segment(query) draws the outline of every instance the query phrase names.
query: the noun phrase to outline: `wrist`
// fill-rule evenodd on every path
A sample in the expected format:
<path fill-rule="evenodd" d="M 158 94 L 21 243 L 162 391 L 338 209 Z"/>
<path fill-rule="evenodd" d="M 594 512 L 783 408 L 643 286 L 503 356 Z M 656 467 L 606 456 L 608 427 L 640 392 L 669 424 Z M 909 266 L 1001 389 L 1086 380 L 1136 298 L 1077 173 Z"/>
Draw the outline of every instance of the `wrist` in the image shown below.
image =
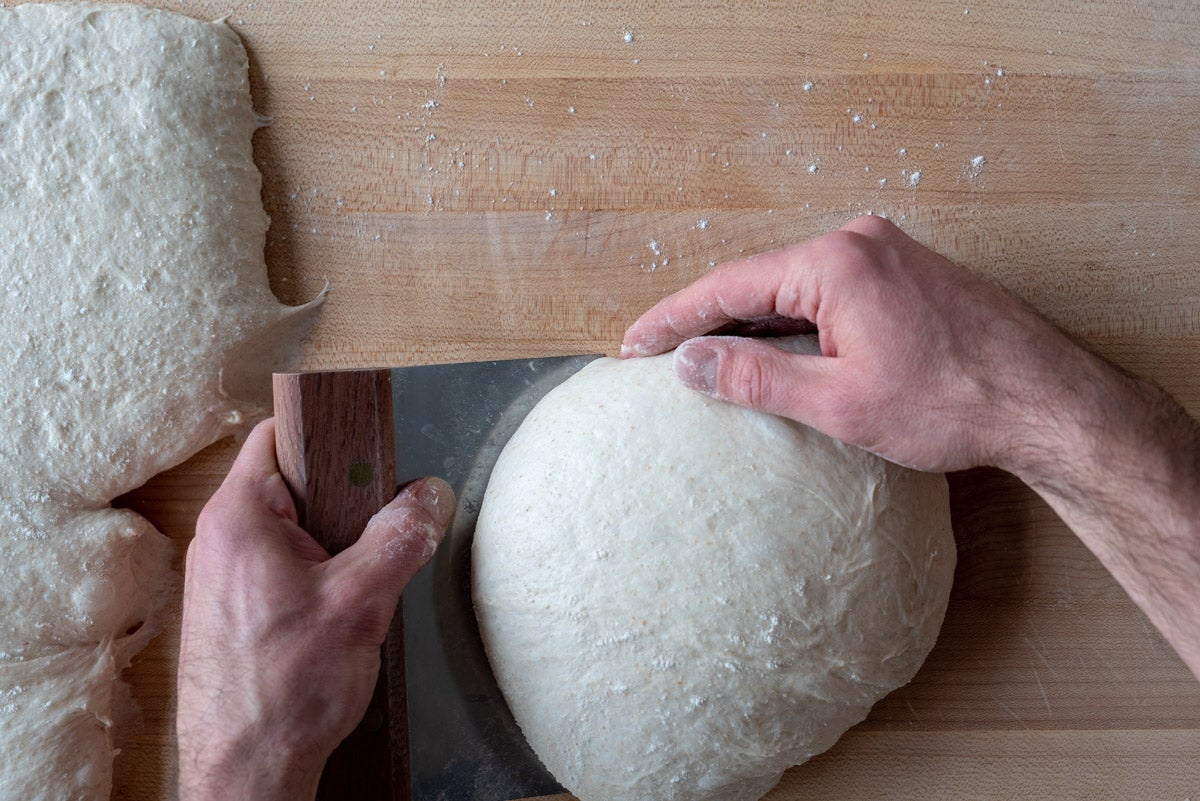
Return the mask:
<path fill-rule="evenodd" d="M 1049 500 L 1069 504 L 1086 503 L 1098 493 L 1125 492 L 1120 482 L 1149 483 L 1164 490 L 1176 490 L 1169 495 L 1174 503 L 1198 504 L 1194 487 L 1174 487 L 1177 482 L 1195 482 L 1200 454 L 1200 427 L 1164 392 L 1147 381 L 1128 375 L 1087 351 L 1081 351 L 1077 363 L 1063 365 L 1057 380 L 1041 394 L 1030 394 L 1037 399 L 1006 463 L 999 464 Z"/>
<path fill-rule="evenodd" d="M 1101 471 L 1112 454 L 1141 422 L 1130 418 L 1144 413 L 1151 388 L 1143 382 L 1126 375 L 1086 350 L 1072 346 L 1030 367 L 1031 374 L 1011 396 L 1006 424 L 1007 447 L 997 456 L 997 466 L 1012 473 L 1040 493 L 1064 496 L 1072 494 L 1077 483 L 1075 474 L 1077 470 Z"/>
<path fill-rule="evenodd" d="M 327 755 L 316 753 L 314 748 L 301 743 L 289 742 L 284 738 L 248 734 L 223 741 L 184 745 L 181 738 L 179 773 L 179 801 L 239 801 L 252 798 L 258 801 L 289 801 L 315 798 L 317 787 Z"/>

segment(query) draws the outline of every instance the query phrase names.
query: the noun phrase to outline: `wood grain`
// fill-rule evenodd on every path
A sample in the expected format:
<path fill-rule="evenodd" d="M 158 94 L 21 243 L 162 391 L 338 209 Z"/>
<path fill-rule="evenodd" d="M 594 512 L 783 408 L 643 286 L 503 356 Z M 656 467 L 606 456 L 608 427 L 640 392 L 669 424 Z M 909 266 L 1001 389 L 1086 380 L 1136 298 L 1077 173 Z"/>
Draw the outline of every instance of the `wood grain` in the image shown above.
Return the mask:
<path fill-rule="evenodd" d="M 391 378 L 389 369 L 274 374 L 273 378 L 276 454 L 281 473 L 295 502 L 299 524 L 332 556 L 352 546 L 374 514 L 393 498 L 397 487 Z M 316 801 L 335 801 L 349 797 L 366 801 L 409 801 L 407 701 L 404 674 L 402 616 L 398 608 L 394 625 L 380 653 L 380 670 L 374 692 L 363 719 L 330 756 L 320 778 Z"/>
<path fill-rule="evenodd" d="M 295 501 L 299 523 L 333 555 L 353 544 L 370 518 L 395 495 L 396 481 L 390 372 L 384 369 L 328 371 L 278 374 L 273 375 L 276 428 L 276 453 L 281 473 Z"/>
<path fill-rule="evenodd" d="M 329 280 L 333 290 L 304 354 L 305 367 L 323 369 L 614 350 L 624 327 L 653 302 L 723 261 L 818 234 L 868 210 L 885 213 L 921 241 L 1001 283 L 1123 367 L 1161 383 L 1194 413 L 1200 413 L 1200 64 L 1200 13 L 1187 0 L 987 3 L 906 0 L 886 5 L 860 0 L 601 3 L 335 0 L 319 4 L 192 0 L 160 4 L 200 17 L 228 16 L 250 47 L 256 103 L 274 121 L 255 138 L 271 225 L 267 254 L 274 289 L 286 301 L 307 300 Z M 827 754 L 788 774 L 771 799 L 970 798 L 1200 798 L 1200 687 L 1096 561 L 1032 493 L 1002 473 L 980 469 L 950 477 L 961 563 L 943 634 L 924 669 Z M 146 720 L 127 740 L 117 763 L 117 799 L 157 799 L 169 795 L 175 630 L 168 628 L 127 673 Z M 222 442 L 128 498 L 184 548 L 200 505 L 231 462 L 234 446 Z"/>

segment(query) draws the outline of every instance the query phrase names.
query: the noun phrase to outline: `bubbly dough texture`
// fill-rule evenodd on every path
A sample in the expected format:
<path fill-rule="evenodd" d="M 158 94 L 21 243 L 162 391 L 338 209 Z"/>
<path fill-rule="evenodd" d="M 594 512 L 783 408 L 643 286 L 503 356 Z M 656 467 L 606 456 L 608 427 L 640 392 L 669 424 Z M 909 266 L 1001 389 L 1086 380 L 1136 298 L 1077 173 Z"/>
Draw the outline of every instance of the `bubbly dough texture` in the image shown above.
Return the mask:
<path fill-rule="evenodd" d="M 548 394 L 526 419 L 500 456 L 485 495 L 473 544 L 473 593 L 482 636 L 501 690 L 529 742 L 551 772 L 583 801 L 739 801 L 759 798 L 777 782 L 783 771 L 828 748 L 882 696 L 910 680 L 933 645 L 946 608 L 955 561 L 945 477 L 906 470 L 788 420 L 720 403 L 686 389 L 674 378 L 668 356 L 624 361 L 599 359 Z"/>
<path fill-rule="evenodd" d="M 116 674 L 155 631 L 155 615 L 174 584 L 169 568 L 170 543 L 143 518 L 108 503 L 268 409 L 270 371 L 286 359 L 312 315 L 280 305 L 269 290 L 263 255 L 267 225 L 250 140 L 260 122 L 250 103 L 247 54 L 228 26 L 133 6 L 26 5 L 0 10 L 0 324 L 0 623 L 0 799 L 107 799 L 111 783 L 113 698 Z"/>

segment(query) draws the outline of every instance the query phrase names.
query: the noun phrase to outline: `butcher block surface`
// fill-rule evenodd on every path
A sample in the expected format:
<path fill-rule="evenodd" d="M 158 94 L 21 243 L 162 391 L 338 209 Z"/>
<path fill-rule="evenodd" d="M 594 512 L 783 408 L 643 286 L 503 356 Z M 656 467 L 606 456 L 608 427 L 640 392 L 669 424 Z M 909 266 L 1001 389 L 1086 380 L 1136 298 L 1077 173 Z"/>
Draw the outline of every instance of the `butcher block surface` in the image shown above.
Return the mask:
<path fill-rule="evenodd" d="M 265 204 L 273 220 L 266 252 L 272 283 L 280 298 L 296 304 L 331 286 L 322 316 L 303 352 L 305 368 L 362 367 L 616 350 L 623 331 L 647 306 L 723 261 L 811 237 L 869 211 L 885 214 L 919 240 L 1009 288 L 1111 360 L 1162 385 L 1197 415 L 1200 409 L 1200 7 L 1182 0 L 1158 2 L 782 2 L 384 2 L 345 0 L 305 3 L 181 0 L 159 4 L 200 18 L 226 17 L 248 44 L 257 107 L 272 123 L 255 137 Z M 999 470 L 981 469 L 949 476 L 960 564 L 941 639 L 915 681 L 886 698 L 830 751 L 786 775 L 769 799 L 1200 799 L 1200 685 L 1099 564 L 1032 492 Z M 172 724 L 178 601 L 166 630 L 126 672 L 144 719 L 120 744 L 115 799 L 168 798 L 175 770 Z M 226 472 L 237 448 L 226 440 L 125 498 L 176 541 L 179 568 L 199 510 Z"/>

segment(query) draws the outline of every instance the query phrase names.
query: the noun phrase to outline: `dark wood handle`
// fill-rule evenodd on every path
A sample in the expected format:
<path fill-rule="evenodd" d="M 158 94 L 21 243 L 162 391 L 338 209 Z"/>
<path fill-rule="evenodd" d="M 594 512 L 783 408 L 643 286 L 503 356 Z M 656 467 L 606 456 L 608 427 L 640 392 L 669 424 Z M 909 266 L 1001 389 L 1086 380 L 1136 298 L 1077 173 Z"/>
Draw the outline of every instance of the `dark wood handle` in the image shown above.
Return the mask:
<path fill-rule="evenodd" d="M 394 497 L 396 485 L 390 370 L 348 370 L 344 371 L 277 374 L 273 376 L 276 423 L 276 451 L 280 470 L 295 500 L 300 523 L 332 556 L 355 543 L 371 516 Z M 368 711 L 356 729 L 339 746 L 326 764 L 318 792 L 319 801 L 351 798 L 366 801 L 410 801 L 401 613 L 399 608 L 382 652 L 379 679 Z"/>

